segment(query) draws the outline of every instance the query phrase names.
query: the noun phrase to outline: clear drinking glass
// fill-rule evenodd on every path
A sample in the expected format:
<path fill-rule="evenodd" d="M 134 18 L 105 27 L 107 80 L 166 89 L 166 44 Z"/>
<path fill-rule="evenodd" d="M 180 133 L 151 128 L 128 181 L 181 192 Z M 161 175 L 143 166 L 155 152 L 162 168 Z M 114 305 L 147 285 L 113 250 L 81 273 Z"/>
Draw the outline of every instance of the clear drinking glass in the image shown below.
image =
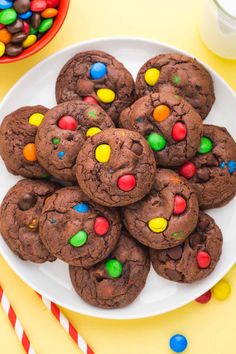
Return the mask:
<path fill-rule="evenodd" d="M 203 40 L 209 49 L 216 54 L 222 57 L 230 59 L 236 59 L 236 0 L 206 0 L 202 12 L 200 19 L 200 33 Z"/>

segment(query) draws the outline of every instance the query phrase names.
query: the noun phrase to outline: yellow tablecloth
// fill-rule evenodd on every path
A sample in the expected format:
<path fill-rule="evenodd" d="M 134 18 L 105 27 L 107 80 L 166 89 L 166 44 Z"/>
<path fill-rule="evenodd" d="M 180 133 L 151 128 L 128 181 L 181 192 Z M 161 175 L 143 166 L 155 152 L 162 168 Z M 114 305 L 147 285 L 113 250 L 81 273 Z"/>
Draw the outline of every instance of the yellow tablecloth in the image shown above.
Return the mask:
<path fill-rule="evenodd" d="M 229 61 L 221 59 L 210 52 L 201 41 L 198 32 L 198 19 L 203 0 L 121 0 L 117 1 L 107 0 L 72 0 L 68 16 L 62 29 L 53 41 L 44 50 L 32 57 L 18 63 L 0 66 L 0 100 L 10 87 L 31 67 L 45 58 L 52 53 L 73 43 L 101 36 L 124 35 L 133 35 L 156 39 L 169 43 L 188 51 L 207 63 L 226 79 L 231 86 L 236 90 L 236 61 Z M 168 343 L 170 336 L 178 332 L 183 333 L 188 338 L 189 344 L 186 354 L 232 354 L 236 353 L 235 340 L 236 321 L 235 317 L 236 303 L 236 267 L 234 267 L 225 278 L 231 283 L 232 291 L 231 297 L 227 301 L 221 302 L 213 300 L 206 305 L 200 305 L 194 302 L 180 309 L 164 315 L 147 319 L 127 321 L 116 321 L 102 320 L 76 314 L 66 310 L 65 312 L 75 326 L 91 345 L 97 354 L 170 354 Z M 20 280 L 10 269 L 4 260 L 0 256 L 0 281 L 12 302 L 38 354 L 71 354 L 80 352 L 75 345 L 40 301 L 33 291 Z M 0 354 L 21 354 L 23 351 L 4 313 L 0 307 Z"/>

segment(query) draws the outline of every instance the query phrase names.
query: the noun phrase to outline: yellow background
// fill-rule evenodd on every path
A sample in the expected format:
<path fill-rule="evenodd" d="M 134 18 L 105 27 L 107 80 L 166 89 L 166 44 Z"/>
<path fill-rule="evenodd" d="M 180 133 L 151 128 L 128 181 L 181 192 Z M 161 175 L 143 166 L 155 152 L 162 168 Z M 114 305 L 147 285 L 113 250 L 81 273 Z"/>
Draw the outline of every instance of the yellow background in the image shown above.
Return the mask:
<path fill-rule="evenodd" d="M 62 29 L 53 41 L 44 50 L 30 58 L 15 64 L 0 65 L 0 100 L 17 79 L 29 69 L 52 53 L 73 43 L 101 36 L 124 35 L 133 35 L 156 39 L 172 44 L 191 53 L 207 63 L 226 79 L 231 86 L 236 90 L 236 61 L 229 61 L 221 59 L 210 52 L 201 41 L 198 32 L 198 21 L 200 9 L 204 0 L 72 0 L 68 16 Z M 116 321 L 102 320 L 76 314 L 65 310 L 66 314 L 75 326 L 90 344 L 97 354 L 171 354 L 168 345 L 169 337 L 177 332 L 183 333 L 188 337 L 189 344 L 186 354 L 235 354 L 236 311 L 236 268 L 235 266 L 225 278 L 231 283 L 232 289 L 231 297 L 226 301 L 220 302 L 213 299 L 208 305 L 200 305 L 195 302 L 168 314 L 147 319 L 127 321 Z M 31 289 L 24 284 L 10 269 L 0 256 L 0 280 L 27 332 L 38 354 L 75 354 L 80 352 Z M 0 354 L 23 354 L 21 347 L 4 313 L 0 307 Z"/>

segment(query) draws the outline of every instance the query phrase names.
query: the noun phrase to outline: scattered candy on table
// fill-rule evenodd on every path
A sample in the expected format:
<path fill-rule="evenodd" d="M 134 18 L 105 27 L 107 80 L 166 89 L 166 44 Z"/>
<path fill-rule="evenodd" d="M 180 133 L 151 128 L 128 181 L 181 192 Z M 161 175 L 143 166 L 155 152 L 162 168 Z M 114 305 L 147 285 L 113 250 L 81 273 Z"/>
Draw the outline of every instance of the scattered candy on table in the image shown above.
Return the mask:
<path fill-rule="evenodd" d="M 229 297 L 229 296 L 231 292 L 231 288 L 228 282 L 224 279 L 221 279 L 212 289 L 212 291 L 214 296 L 217 300 L 221 300 L 222 301 Z"/>
<path fill-rule="evenodd" d="M 29 48 L 34 44 L 51 28 L 58 13 L 59 0 L 0 0 L 0 58 L 4 55 L 12 56 L 16 56 L 22 53 L 23 50 Z"/>
<path fill-rule="evenodd" d="M 205 304 L 209 302 L 211 300 L 212 294 L 211 290 L 209 290 L 194 300 L 197 302 L 201 304 Z"/>
<path fill-rule="evenodd" d="M 186 337 L 180 334 L 176 334 L 170 338 L 170 342 L 169 343 L 171 350 L 177 353 L 180 353 L 184 351 L 187 347 L 188 343 Z"/>

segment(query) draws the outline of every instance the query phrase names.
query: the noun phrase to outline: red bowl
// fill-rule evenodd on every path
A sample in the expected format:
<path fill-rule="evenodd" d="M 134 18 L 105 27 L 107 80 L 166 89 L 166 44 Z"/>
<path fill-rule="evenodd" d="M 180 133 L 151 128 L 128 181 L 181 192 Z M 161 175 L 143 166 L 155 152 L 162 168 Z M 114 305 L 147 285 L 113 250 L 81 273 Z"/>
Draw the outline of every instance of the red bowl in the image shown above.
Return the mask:
<path fill-rule="evenodd" d="M 15 62 L 28 57 L 32 55 L 40 50 L 46 46 L 54 37 L 57 33 L 61 27 L 66 17 L 68 11 L 70 0 L 60 0 L 59 6 L 58 9 L 58 13 L 51 28 L 48 32 L 46 32 L 44 36 L 32 46 L 22 51 L 22 53 L 16 57 L 4 56 L 0 58 L 0 64 L 5 63 L 10 63 Z"/>

